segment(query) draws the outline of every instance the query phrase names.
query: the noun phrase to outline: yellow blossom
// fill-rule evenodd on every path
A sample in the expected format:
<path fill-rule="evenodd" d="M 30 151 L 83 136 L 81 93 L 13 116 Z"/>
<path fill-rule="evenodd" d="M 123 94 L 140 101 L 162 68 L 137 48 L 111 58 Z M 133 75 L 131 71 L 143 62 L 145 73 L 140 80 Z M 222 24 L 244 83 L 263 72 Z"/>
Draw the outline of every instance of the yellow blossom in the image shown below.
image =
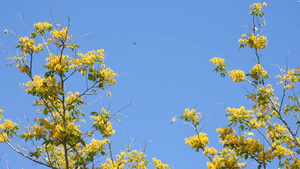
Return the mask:
<path fill-rule="evenodd" d="M 264 70 L 264 68 L 262 68 L 260 64 L 256 64 L 255 67 L 254 65 L 252 70 L 250 70 L 251 75 L 250 73 L 250 77 L 252 77 L 252 79 L 257 80 L 261 79 L 259 78 L 263 78 L 267 75 L 267 71 Z"/>
<path fill-rule="evenodd" d="M 216 57 L 214 57 L 214 58 L 209 60 L 210 62 L 216 65 L 221 65 L 226 61 L 224 59 Z"/>
<path fill-rule="evenodd" d="M 196 152 L 199 152 L 199 149 L 205 149 L 203 148 L 207 146 L 205 145 L 209 143 L 208 138 L 206 133 L 198 133 L 198 135 L 192 136 L 189 138 L 185 138 L 185 143 L 191 147 L 192 148 L 196 148 Z"/>
<path fill-rule="evenodd" d="M 169 165 L 165 164 L 162 163 L 161 160 L 159 160 L 155 158 L 153 158 L 152 161 L 153 161 L 153 165 L 154 165 L 156 169 L 170 169 Z"/>
<path fill-rule="evenodd" d="M 233 82 L 241 82 L 245 80 L 245 75 L 244 71 L 238 70 L 233 70 L 228 72 L 230 76 L 233 80 Z"/>

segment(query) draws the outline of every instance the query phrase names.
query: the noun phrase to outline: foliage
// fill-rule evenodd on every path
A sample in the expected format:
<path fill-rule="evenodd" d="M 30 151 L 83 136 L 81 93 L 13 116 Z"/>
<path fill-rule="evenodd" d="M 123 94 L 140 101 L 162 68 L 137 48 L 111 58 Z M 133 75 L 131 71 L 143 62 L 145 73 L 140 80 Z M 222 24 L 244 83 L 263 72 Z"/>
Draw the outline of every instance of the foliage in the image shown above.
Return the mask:
<path fill-rule="evenodd" d="M 34 30 L 30 35 L 19 38 L 17 47 L 20 51 L 20 55 L 15 56 L 11 55 L 9 58 L 23 74 L 27 74 L 29 81 L 23 85 L 29 95 L 35 96 L 34 106 L 38 107 L 38 114 L 34 120 L 35 124 L 30 124 L 21 129 L 18 124 L 6 118 L 0 126 L 0 142 L 4 142 L 14 150 L 32 161 L 51 168 L 61 168 L 65 169 L 80 168 L 137 168 L 145 168 L 150 163 L 145 160 L 146 156 L 144 152 L 133 150 L 129 147 L 114 158 L 112 154 L 110 143 L 111 136 L 115 133 L 111 121 L 118 113 L 113 114 L 102 106 L 101 111 L 83 112 L 82 107 L 88 105 L 87 98 L 90 95 L 96 95 L 117 83 L 115 78 L 119 75 L 105 65 L 104 49 L 94 50 L 82 54 L 78 45 L 74 43 L 73 37 L 69 31 L 69 26 L 63 27 L 59 24 L 53 25 L 47 22 L 34 23 Z M 76 85 L 69 80 L 73 77 L 80 78 L 77 74 L 86 80 L 86 86 L 82 92 L 69 90 L 69 86 Z M 10 142 L 12 138 L 21 140 L 32 143 L 34 146 L 24 151 L 16 149 Z M 37 52 L 47 56 L 43 65 L 44 72 L 33 72 L 38 65 L 33 65 Z M 157 168 L 169 168 L 169 166 L 154 158 L 152 164 Z M 89 126 L 86 121 L 90 121 L 94 124 Z M 0 115 L 0 122 L 4 117 Z M 99 164 L 100 159 L 105 162 Z M 4 110 L 0 110 L 1 115 Z M 107 155 L 109 151 L 110 156 Z"/>
<path fill-rule="evenodd" d="M 30 35 L 19 38 L 17 48 L 21 51 L 20 55 L 9 57 L 20 71 L 29 77 L 29 81 L 23 85 L 27 93 L 36 97 L 34 104 L 38 108 L 37 113 L 41 116 L 34 119 L 35 123 L 22 128 L 16 123 L 2 116 L 3 110 L 0 110 L 0 140 L 25 157 L 39 164 L 52 168 L 94 168 L 112 169 L 127 168 L 146 168 L 151 164 L 158 169 L 168 169 L 170 165 L 164 164 L 154 157 L 151 163 L 147 161 L 144 151 L 131 150 L 131 146 L 113 157 L 111 146 L 111 138 L 115 133 L 111 121 L 118 113 L 113 114 L 102 106 L 101 111 L 83 112 L 81 107 L 88 104 L 86 99 L 87 95 L 94 95 L 116 84 L 115 78 L 119 75 L 105 65 L 104 49 L 90 51 L 86 53 L 76 52 L 80 49 L 69 32 L 69 26 L 53 25 L 47 22 L 42 22 L 34 25 L 34 30 Z M 216 66 L 214 71 L 225 77 L 227 73 L 234 83 L 240 82 L 249 84 L 254 88 L 246 93 L 246 98 L 250 100 L 252 107 L 248 110 L 244 105 L 238 108 L 226 107 L 228 126 L 216 129 L 223 148 L 219 150 L 209 145 L 209 138 L 207 133 L 203 133 L 199 128 L 203 118 L 201 114 L 194 109 L 185 109 L 184 114 L 179 118 L 194 128 L 196 134 L 184 139 L 185 143 L 197 152 L 202 151 L 204 156 L 208 158 L 207 168 L 233 169 L 238 168 L 244 168 L 250 163 L 255 162 L 258 168 L 266 168 L 270 164 L 276 163 L 278 168 L 289 168 L 296 169 L 300 168 L 300 138 L 298 134 L 300 123 L 298 112 L 300 111 L 300 100 L 295 91 L 296 85 L 300 80 L 300 68 L 292 69 L 280 69 L 280 74 L 275 76 L 279 83 L 271 85 L 271 77 L 261 64 L 261 56 L 260 51 L 267 48 L 268 41 L 266 36 L 258 34 L 266 23 L 262 9 L 267 3 L 254 3 L 250 8 L 250 14 L 252 18 L 251 34 L 243 34 L 239 40 L 239 49 L 249 47 L 254 53 L 256 62 L 252 69 L 247 72 L 240 70 L 228 70 L 224 59 L 215 57 L 209 60 Z M 87 78 L 87 87 L 81 92 L 68 90 L 66 86 L 72 85 L 69 80 L 77 74 Z M 42 65 L 45 72 L 33 73 L 33 61 L 36 53 L 47 52 L 46 63 Z M 25 151 L 18 150 L 9 142 L 14 138 L 33 143 L 34 147 Z M 282 94 L 278 96 L 273 87 L 277 85 L 282 87 Z M 86 125 L 87 120 L 93 121 L 91 126 Z M 177 120 L 174 116 L 171 125 Z M 97 163 L 101 159 L 106 162 Z M 36 43 L 39 39 L 43 43 Z M 83 130 L 90 127 L 88 131 Z"/>
<path fill-rule="evenodd" d="M 252 108 L 248 110 L 243 106 L 236 108 L 227 107 L 227 117 L 229 121 L 228 126 L 216 130 L 219 134 L 219 138 L 223 148 L 217 151 L 214 147 L 208 147 L 209 142 L 206 134 L 198 131 L 199 118 L 202 114 L 198 113 L 197 118 L 191 118 L 191 115 L 185 111 L 184 115 L 180 117 L 187 123 L 192 125 L 195 129 L 197 135 L 185 139 L 186 143 L 192 148 L 196 148 L 196 152 L 203 151 L 204 156 L 208 157 L 209 161 L 206 168 L 243 168 L 252 161 L 256 162 L 258 168 L 267 168 L 268 164 L 277 163 L 277 168 L 300 168 L 299 150 L 300 146 L 300 139 L 298 132 L 300 125 L 299 117 L 298 113 L 300 109 L 300 100 L 295 91 L 296 84 L 300 82 L 300 69 L 285 69 L 280 69 L 280 74 L 274 77 L 280 80 L 276 85 L 282 86 L 282 95 L 276 96 L 275 91 L 268 79 L 271 77 L 261 65 L 260 60 L 262 56 L 258 51 L 267 48 L 267 37 L 258 34 L 259 30 L 266 24 L 262 7 L 268 5 L 265 3 L 255 3 L 251 6 L 250 14 L 253 18 L 253 23 L 250 24 L 252 33 L 248 35 L 244 34 L 239 41 L 240 45 L 240 49 L 247 46 L 254 51 L 256 58 L 256 63 L 248 74 L 241 70 L 234 70 L 228 71 L 224 59 L 215 57 L 209 61 L 216 65 L 215 72 L 220 72 L 222 77 L 228 73 L 233 82 L 246 82 L 253 86 L 254 90 L 247 90 L 246 98 L 252 103 Z"/>

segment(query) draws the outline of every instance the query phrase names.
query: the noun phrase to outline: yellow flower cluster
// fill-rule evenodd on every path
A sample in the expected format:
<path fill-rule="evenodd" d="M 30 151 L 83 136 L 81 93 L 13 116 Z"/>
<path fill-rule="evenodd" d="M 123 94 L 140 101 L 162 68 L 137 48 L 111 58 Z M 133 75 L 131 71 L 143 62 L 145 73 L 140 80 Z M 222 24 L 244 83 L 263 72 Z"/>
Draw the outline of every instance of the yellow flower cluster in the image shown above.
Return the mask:
<path fill-rule="evenodd" d="M 34 24 L 34 29 L 35 29 L 41 32 L 46 31 L 44 30 L 49 30 L 53 28 L 52 24 L 51 24 L 47 22 L 41 22 Z"/>
<path fill-rule="evenodd" d="M 222 139 L 222 144 L 228 143 L 227 142 L 226 138 L 227 139 L 232 137 L 231 136 L 235 133 L 235 130 L 231 128 L 225 127 L 223 128 L 217 128 L 216 131 L 220 133 L 222 133 L 218 136 Z"/>
<path fill-rule="evenodd" d="M 198 135 L 192 136 L 189 138 L 185 138 L 185 143 L 191 147 L 192 148 L 196 148 L 196 152 L 199 152 L 199 149 L 203 149 L 208 145 L 205 145 L 209 143 L 208 138 L 206 133 L 200 133 L 202 132 L 198 133 Z"/>
<path fill-rule="evenodd" d="M 225 60 L 221 58 L 215 57 L 214 58 L 209 60 L 209 61 L 217 66 L 214 70 L 216 72 L 221 72 L 221 76 L 224 77 L 226 72 L 226 68 L 227 66 L 228 65 L 224 64 Z"/>
<path fill-rule="evenodd" d="M 8 139 L 8 135 L 9 137 L 13 137 L 13 134 L 15 134 L 17 129 L 18 131 L 19 129 L 18 124 L 13 122 L 12 121 L 8 119 L 4 119 L 4 123 L 2 124 L 0 124 L 0 143 L 6 141 L 4 140 L 9 141 Z M 1 122 L 1 117 L 0 120 Z M 3 113 L 3 110 L 2 111 Z"/>
<path fill-rule="evenodd" d="M 187 108 L 185 109 L 184 118 L 186 122 L 189 122 L 198 124 L 200 123 L 199 120 L 202 116 L 201 113 L 198 112 L 197 114 L 195 109 L 190 110 Z"/>
<path fill-rule="evenodd" d="M 96 116 L 93 115 L 89 117 L 93 120 L 94 120 L 94 124 L 96 125 L 96 129 L 98 129 L 99 130 L 102 135 L 103 133 L 103 137 L 108 137 L 112 136 L 115 132 L 116 131 L 112 129 L 112 126 L 110 120 L 109 122 L 110 114 L 109 116 L 110 111 L 103 108 L 102 107 L 101 114 L 97 114 Z"/>
<path fill-rule="evenodd" d="M 104 169 L 121 169 L 125 167 L 125 164 L 129 166 L 129 168 L 146 169 L 146 164 L 148 163 L 144 160 L 143 160 L 146 156 L 143 152 L 139 152 L 136 150 L 131 151 L 133 152 L 127 152 L 129 153 L 123 152 L 121 152 L 120 155 L 116 155 L 117 159 L 118 160 L 113 161 L 109 158 L 106 159 L 107 163 L 102 163 L 101 168 Z"/>
<path fill-rule="evenodd" d="M 256 14 L 256 12 L 261 12 L 262 7 L 261 3 L 255 3 L 251 6 L 249 7 L 252 8 L 252 12 L 253 10 Z"/>
<path fill-rule="evenodd" d="M 63 39 L 70 40 L 70 38 L 68 34 L 68 29 L 69 28 L 65 27 L 61 30 L 56 30 L 56 29 L 50 32 L 51 34 L 53 39 Z"/>
<path fill-rule="evenodd" d="M 296 156 L 293 161 L 291 166 L 290 167 L 290 168 L 295 169 L 300 168 L 300 161 Z"/>
<path fill-rule="evenodd" d="M 78 128 L 81 126 L 79 125 L 75 125 L 73 122 L 69 122 L 65 128 L 63 124 L 64 123 L 60 123 L 56 125 L 55 124 L 55 128 L 53 132 L 53 136 L 52 137 L 56 139 L 63 139 L 71 135 L 78 136 L 82 135 L 81 134 L 81 132 Z"/>
<path fill-rule="evenodd" d="M 274 89 L 273 89 L 271 84 L 266 85 L 268 86 L 263 86 L 258 88 L 257 91 L 261 94 L 268 95 L 272 95 L 272 93 L 276 90 Z"/>
<path fill-rule="evenodd" d="M 27 88 L 26 92 L 34 95 L 38 95 L 42 97 L 51 96 L 54 100 L 57 96 L 57 92 L 58 94 L 61 90 L 61 82 L 59 82 L 57 83 L 55 76 L 50 76 L 46 78 L 41 78 L 40 76 L 36 75 L 35 75 L 33 79 L 33 81 L 30 81 L 22 85 Z"/>
<path fill-rule="evenodd" d="M 80 57 L 78 59 L 74 57 L 70 60 L 68 62 L 69 66 L 68 69 L 77 69 L 78 72 L 81 72 L 82 75 L 85 75 L 89 71 L 92 75 L 90 80 L 96 82 L 100 75 L 100 83 L 104 83 L 103 84 L 107 81 L 109 84 L 111 86 L 117 82 L 113 78 L 118 75 L 115 73 L 110 69 L 106 69 L 105 71 L 105 63 L 103 62 L 104 58 L 104 49 L 99 49 L 101 50 L 93 51 L 95 50 L 91 51 L 85 54 L 79 53 L 76 54 Z M 100 70 L 95 70 L 95 66 L 94 68 L 95 63 L 102 63 L 101 68 Z M 106 87 L 104 85 L 99 88 L 105 89 L 104 88 Z"/>
<path fill-rule="evenodd" d="M 50 122 L 45 118 L 37 118 L 34 120 L 38 122 L 39 123 L 32 126 L 31 125 L 32 130 L 27 132 L 22 133 L 23 137 L 27 140 L 28 139 L 36 138 L 38 140 L 41 138 L 46 138 L 46 137 L 54 141 L 54 144 L 60 144 L 60 141 L 65 138 L 68 137 L 70 138 L 70 136 L 78 136 L 82 135 L 81 131 L 79 129 L 80 125 L 75 125 L 74 122 L 69 121 L 66 127 L 64 126 L 63 122 L 56 124 Z M 31 126 L 27 126 L 28 130 L 30 127 Z"/>
<path fill-rule="evenodd" d="M 224 127 L 226 128 L 221 128 L 217 129 L 217 132 L 220 132 L 219 138 L 220 138 L 223 145 L 226 145 L 226 147 L 230 148 L 231 151 L 235 150 L 235 156 L 236 154 L 243 155 L 248 155 L 258 157 L 258 159 L 257 160 L 261 162 L 266 161 L 271 161 L 274 157 L 271 150 L 265 151 L 264 148 L 264 144 L 260 144 L 258 139 L 254 139 L 251 137 L 245 138 L 249 135 L 246 131 L 244 136 L 234 135 L 235 131 L 231 128 Z M 221 152 L 218 154 L 222 154 Z"/>
<path fill-rule="evenodd" d="M 53 71 L 56 72 L 62 73 L 63 72 L 67 71 L 67 67 L 66 66 L 68 62 L 67 59 L 70 57 L 67 55 L 58 55 L 50 54 L 50 57 L 46 58 L 47 66 L 48 69 Z"/>
<path fill-rule="evenodd" d="M 22 66 L 21 64 L 17 64 L 17 66 L 15 67 L 19 68 L 20 72 L 22 73 L 26 73 L 30 71 L 30 68 L 26 65 Z"/>
<path fill-rule="evenodd" d="M 85 54 L 79 53 L 76 54 L 81 58 L 82 58 L 81 63 L 81 64 L 86 65 L 92 65 L 96 63 L 94 62 L 99 62 L 104 60 L 104 49 L 99 49 L 101 50 L 93 51 L 95 50 L 91 51 Z M 77 63 L 79 61 L 78 59 Z"/>
<path fill-rule="evenodd" d="M 203 152 L 204 155 L 208 157 L 210 157 L 216 155 L 218 152 L 214 147 L 210 148 L 209 147 L 205 147 L 205 150 Z"/>
<path fill-rule="evenodd" d="M 254 65 L 252 70 L 250 70 L 251 75 L 250 73 L 250 77 L 255 80 L 259 80 L 261 77 L 265 77 L 267 75 L 267 71 L 264 70 L 264 68 L 262 68 L 260 64 L 256 64 L 255 67 Z"/>
<path fill-rule="evenodd" d="M 153 165 L 154 165 L 156 169 L 170 169 L 169 165 L 168 164 L 164 164 L 161 162 L 162 161 L 155 158 L 153 158 L 152 161 L 153 161 Z"/>
<path fill-rule="evenodd" d="M 19 125 L 18 124 L 13 122 L 9 119 L 4 119 L 4 123 L 0 125 L 0 129 L 9 130 L 14 130 L 15 127 Z"/>
<path fill-rule="evenodd" d="M 228 72 L 230 76 L 233 80 L 233 82 L 241 82 L 245 80 L 245 75 L 244 71 L 240 70 L 233 70 Z"/>
<path fill-rule="evenodd" d="M 251 6 L 249 7 L 251 8 L 250 13 L 252 15 L 259 16 L 263 17 L 262 16 L 265 14 L 261 12 L 262 6 L 267 6 L 267 3 L 264 2 L 263 4 L 259 3 L 255 3 Z"/>
<path fill-rule="evenodd" d="M 218 66 L 222 65 L 223 63 L 224 65 L 225 60 L 221 58 L 215 57 L 214 58 L 209 60 L 210 62 Z"/>
<path fill-rule="evenodd" d="M 95 156 L 97 155 L 104 150 L 104 146 L 109 142 L 109 139 L 101 140 L 96 140 L 94 138 L 90 144 L 88 144 L 80 150 L 81 153 L 88 154 L 90 156 Z"/>
<path fill-rule="evenodd" d="M 1 129 L 0 131 L 0 144 L 1 142 L 5 142 L 5 139 L 6 141 L 8 137 L 7 133 L 1 132 Z"/>
<path fill-rule="evenodd" d="M 116 84 L 116 80 L 114 79 L 117 75 L 118 77 L 118 73 L 116 73 L 110 68 L 106 68 L 108 69 L 104 69 L 100 70 L 100 73 L 104 78 L 107 82 L 109 86 L 114 86 L 112 85 Z M 102 89 L 105 89 L 105 86 L 103 86 Z M 102 83 L 101 80 L 100 83 Z"/>
<path fill-rule="evenodd" d="M 215 155 L 211 162 L 207 162 L 207 168 L 209 169 L 226 168 L 241 168 L 245 167 L 246 163 L 238 163 L 238 158 L 236 154 L 233 150 L 228 149 L 224 149 L 220 152 L 220 156 L 216 155 L 216 157 Z"/>
<path fill-rule="evenodd" d="M 42 47 L 44 46 L 42 44 L 38 44 L 38 46 L 35 46 L 35 40 L 33 39 L 29 39 L 29 37 L 20 37 L 18 41 L 19 45 L 18 44 L 17 48 L 20 48 L 22 52 L 23 57 L 24 56 L 28 53 L 28 54 L 32 54 L 34 52 L 38 53 L 39 52 L 43 51 Z"/>
<path fill-rule="evenodd" d="M 268 134 L 267 133 L 266 137 L 271 139 L 273 141 L 277 141 L 288 142 L 290 141 L 288 137 L 287 139 L 286 137 L 288 134 L 288 130 L 286 126 L 284 125 L 281 126 L 280 124 L 276 123 L 274 123 L 273 126 L 269 126 L 267 130 Z"/>
<path fill-rule="evenodd" d="M 245 121 L 253 118 L 254 117 L 253 113 L 255 113 L 251 110 L 245 110 L 245 107 L 243 106 L 242 105 L 239 109 L 227 107 L 226 112 L 227 110 L 228 116 L 228 118 L 229 120 L 234 122 L 233 124 L 235 125 L 241 122 L 241 121 Z"/>
<path fill-rule="evenodd" d="M 285 84 L 284 88 L 287 89 L 294 89 L 295 85 L 296 82 L 300 80 L 299 76 L 296 75 L 299 74 L 300 70 L 299 72 L 297 68 L 297 74 L 294 69 L 290 69 L 292 70 L 288 70 L 285 74 L 285 70 L 281 70 L 281 71 L 283 74 L 283 76 L 279 75 L 278 75 L 275 77 L 280 79 L 280 82 L 276 84 L 279 84 L 277 85 Z"/>
<path fill-rule="evenodd" d="M 73 102 L 77 99 L 80 99 L 80 101 L 83 99 L 79 98 L 79 92 L 75 92 L 75 94 L 74 94 L 70 91 L 69 90 L 68 97 L 66 97 L 65 101 L 69 104 Z"/>
<path fill-rule="evenodd" d="M 294 153 L 293 152 L 285 147 L 284 147 L 279 143 L 280 144 L 275 143 L 271 146 L 276 150 L 273 151 L 273 155 L 279 157 L 279 158 L 283 157 L 290 156 Z"/>
<path fill-rule="evenodd" d="M 242 36 L 243 39 L 239 39 L 239 41 L 240 45 L 241 43 L 240 48 L 246 46 L 244 45 L 251 47 L 249 48 L 263 49 L 267 48 L 267 46 L 268 40 L 267 42 L 267 37 L 259 35 L 260 34 L 254 35 L 253 33 L 251 34 L 250 34 L 248 38 L 247 38 L 244 33 Z"/>

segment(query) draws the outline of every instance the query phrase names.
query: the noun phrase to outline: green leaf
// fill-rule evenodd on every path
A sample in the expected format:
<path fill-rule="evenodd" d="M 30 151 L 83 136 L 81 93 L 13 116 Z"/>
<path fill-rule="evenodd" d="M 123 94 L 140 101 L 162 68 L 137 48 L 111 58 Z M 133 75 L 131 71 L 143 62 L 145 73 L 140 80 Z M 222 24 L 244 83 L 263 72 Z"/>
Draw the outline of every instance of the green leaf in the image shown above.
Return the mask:
<path fill-rule="evenodd" d="M 80 137 L 79 138 L 79 142 L 84 146 L 86 146 L 86 144 L 84 140 Z"/>
<path fill-rule="evenodd" d="M 101 155 L 106 156 L 107 155 L 106 152 L 102 151 L 101 154 Z"/>
<path fill-rule="evenodd" d="M 44 108 L 43 113 L 43 114 L 48 115 L 49 112 L 48 112 L 47 108 Z"/>
<path fill-rule="evenodd" d="M 71 44 L 68 46 L 73 52 L 75 48 L 79 48 L 79 46 L 75 44 Z"/>
<path fill-rule="evenodd" d="M 96 79 L 94 75 L 90 73 L 89 75 L 88 73 L 88 79 L 94 82 Z"/>

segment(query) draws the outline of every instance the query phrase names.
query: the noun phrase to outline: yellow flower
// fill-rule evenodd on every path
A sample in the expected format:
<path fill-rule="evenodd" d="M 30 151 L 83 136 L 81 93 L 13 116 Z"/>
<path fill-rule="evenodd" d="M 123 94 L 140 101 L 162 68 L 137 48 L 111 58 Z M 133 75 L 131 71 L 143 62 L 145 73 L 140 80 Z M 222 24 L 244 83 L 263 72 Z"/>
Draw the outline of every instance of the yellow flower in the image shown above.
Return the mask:
<path fill-rule="evenodd" d="M 255 67 L 254 65 L 252 70 L 250 70 L 251 75 L 250 73 L 250 77 L 252 77 L 252 79 L 257 80 L 261 79 L 260 78 L 265 76 L 266 74 L 267 76 L 267 71 L 265 71 L 263 67 L 262 68 L 260 64 L 256 64 Z"/>
<path fill-rule="evenodd" d="M 68 34 L 68 29 L 69 28 L 65 27 L 61 30 L 56 30 L 56 29 L 50 32 L 52 36 L 53 39 L 58 39 L 62 38 L 63 39 L 70 40 L 70 38 Z"/>
<path fill-rule="evenodd" d="M 40 22 L 35 24 L 34 25 L 34 30 L 35 28 L 38 32 L 39 33 L 45 33 L 45 30 L 51 30 L 53 28 L 52 24 L 51 24 L 47 22 Z"/>
<path fill-rule="evenodd" d="M 233 82 L 241 82 L 245 80 L 245 75 L 244 71 L 238 70 L 233 70 L 228 72 L 230 76 L 233 80 Z"/>
<path fill-rule="evenodd" d="M 214 58 L 209 60 L 210 62 L 216 65 L 221 65 L 226 61 L 224 59 L 216 57 L 214 57 Z"/>
<path fill-rule="evenodd" d="M 30 71 L 30 68 L 26 65 L 22 66 L 19 64 L 17 64 L 17 68 L 19 68 L 21 73 L 26 73 Z"/>
<path fill-rule="evenodd" d="M 206 133 L 198 133 L 198 135 L 192 136 L 189 138 L 185 138 L 185 143 L 188 145 L 192 148 L 196 148 L 196 152 L 199 152 L 199 149 L 202 149 L 207 146 L 205 145 L 209 143 L 208 138 Z"/>
<path fill-rule="evenodd" d="M 267 3 L 265 2 L 263 2 L 262 6 L 267 6 Z"/>
<path fill-rule="evenodd" d="M 267 47 L 267 42 L 268 44 L 267 38 L 264 36 L 258 35 L 260 34 L 254 35 L 252 32 L 252 35 L 251 33 L 247 39 L 244 33 L 241 37 L 245 39 L 239 39 L 239 43 L 240 43 L 243 48 L 245 46 L 243 45 L 249 46 L 251 48 L 263 49 Z"/>
<path fill-rule="evenodd" d="M 5 139 L 6 141 L 8 137 L 7 133 L 2 133 L 1 131 L 0 136 L 0 143 L 5 141 Z"/>
<path fill-rule="evenodd" d="M 29 39 L 29 37 L 20 37 L 18 41 L 19 45 L 16 47 L 21 49 L 22 53 L 21 55 L 25 56 L 25 55 L 29 53 L 29 54 L 35 52 L 37 53 L 43 51 L 42 47 L 44 46 L 41 44 L 40 44 L 37 46 L 33 45 L 35 44 L 35 40 L 33 39 Z"/>
<path fill-rule="evenodd" d="M 152 161 L 153 161 L 153 165 L 154 165 L 156 169 L 170 169 L 169 165 L 165 164 L 162 163 L 161 160 L 159 160 L 155 158 L 153 158 Z"/>

